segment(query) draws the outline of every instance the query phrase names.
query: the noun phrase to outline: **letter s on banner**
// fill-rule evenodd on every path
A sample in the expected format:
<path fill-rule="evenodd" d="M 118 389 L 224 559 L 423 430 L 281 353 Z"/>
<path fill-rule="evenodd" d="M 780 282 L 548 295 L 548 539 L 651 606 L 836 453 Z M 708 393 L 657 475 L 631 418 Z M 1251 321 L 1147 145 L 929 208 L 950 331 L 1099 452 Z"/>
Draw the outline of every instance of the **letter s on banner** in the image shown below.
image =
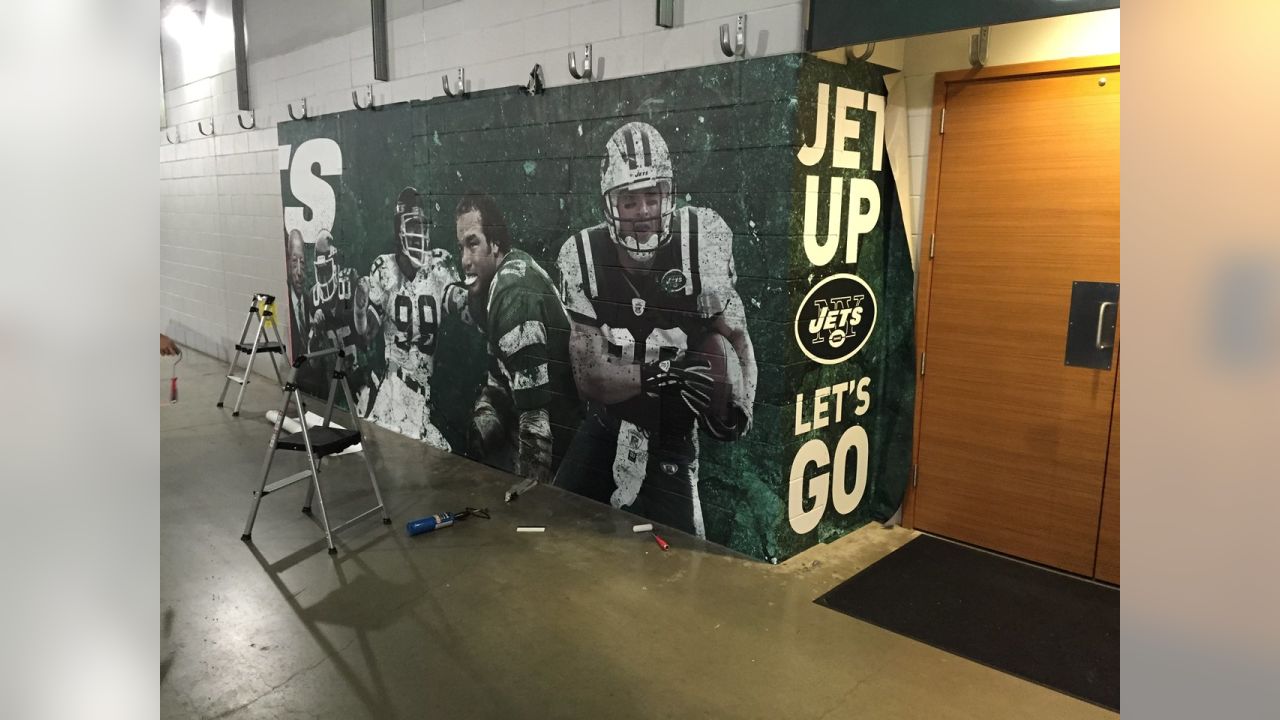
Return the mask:
<path fill-rule="evenodd" d="M 336 199 L 332 186 L 320 177 L 341 175 L 342 169 L 342 158 L 340 146 L 330 138 L 315 138 L 302 143 L 294 153 L 288 167 L 290 192 L 305 207 L 284 207 L 285 232 L 298 229 L 306 243 L 314 243 L 320 229 L 332 229 L 336 210 Z M 306 218 L 306 209 L 310 209 L 310 219 Z M 313 168 L 318 168 L 318 172 L 313 172 Z"/>

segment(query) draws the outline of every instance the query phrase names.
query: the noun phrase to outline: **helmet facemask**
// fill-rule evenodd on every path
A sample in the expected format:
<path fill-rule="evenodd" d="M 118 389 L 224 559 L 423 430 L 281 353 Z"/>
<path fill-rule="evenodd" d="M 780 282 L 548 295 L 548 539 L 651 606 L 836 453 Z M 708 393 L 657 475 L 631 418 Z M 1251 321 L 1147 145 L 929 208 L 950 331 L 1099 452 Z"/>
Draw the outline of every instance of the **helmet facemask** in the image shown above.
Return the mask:
<path fill-rule="evenodd" d="M 336 280 L 338 268 L 336 262 L 336 251 L 331 249 L 318 247 L 314 262 L 316 281 L 320 302 L 329 302 L 336 295 L 337 285 Z"/>
<path fill-rule="evenodd" d="M 671 220 L 675 207 L 674 183 L 668 176 L 655 179 L 631 183 L 613 188 L 603 193 L 604 210 L 613 239 L 619 244 L 636 260 L 645 261 L 652 259 L 654 253 L 669 242 Z"/>
<path fill-rule="evenodd" d="M 402 215 L 400 219 L 398 232 L 400 239 L 402 252 L 412 265 L 417 268 L 422 268 L 427 264 L 429 255 L 429 234 L 424 217 L 418 210 L 414 209 Z"/>

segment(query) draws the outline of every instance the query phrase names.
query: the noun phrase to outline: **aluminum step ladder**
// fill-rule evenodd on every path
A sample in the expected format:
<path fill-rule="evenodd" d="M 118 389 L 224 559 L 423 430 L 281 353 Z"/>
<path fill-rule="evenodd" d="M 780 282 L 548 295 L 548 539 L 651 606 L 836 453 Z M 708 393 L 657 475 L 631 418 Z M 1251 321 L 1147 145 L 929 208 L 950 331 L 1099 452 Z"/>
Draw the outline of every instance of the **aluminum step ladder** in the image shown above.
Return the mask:
<path fill-rule="evenodd" d="M 279 384 L 284 384 L 275 356 L 279 354 L 283 357 L 287 350 L 281 339 L 275 319 L 274 305 L 275 297 L 265 293 L 257 293 L 253 297 L 239 341 L 235 345 L 222 391 L 216 406 L 222 408 L 231 382 L 239 383 L 240 387 L 233 409 L 232 417 L 238 417 L 246 385 L 249 384 L 254 359 L 259 352 L 268 353 Z M 244 371 L 241 375 L 236 374 L 238 361 L 243 354 L 248 356 Z M 251 342 L 247 342 L 250 329 L 254 324 L 255 315 L 257 322 Z M 275 340 L 268 340 L 267 333 L 268 328 L 272 331 Z"/>
<path fill-rule="evenodd" d="M 368 445 L 361 453 L 377 505 L 332 529 L 327 516 L 319 472 L 322 459 L 369 439 L 361 436 L 358 414 L 348 409 L 352 425 L 350 430 L 331 427 L 337 390 L 341 387 L 348 408 L 356 407 L 346 374 L 347 356 L 340 344 L 331 334 L 335 346 L 314 353 L 299 355 L 295 360 L 283 389 L 283 404 L 273 428 L 257 491 L 241 539 L 251 543 L 251 534 L 262 498 L 299 481 L 311 480 L 301 512 L 311 515 L 313 499 L 318 500 L 321 522 L 330 554 L 337 554 L 333 539 L 333 534 L 376 513 L 380 513 L 383 524 L 390 524 L 391 520 L 384 504 L 368 452 Z M 307 427 L 306 410 L 296 382 L 299 370 L 306 365 L 329 356 L 336 356 L 335 367 L 330 385 L 324 422 L 321 426 Z M 275 454 L 278 450 L 305 452 L 309 468 L 267 485 L 267 480 Z M 281 436 L 284 423 L 292 406 L 297 407 L 297 421 L 301 427 L 300 431 Z"/>

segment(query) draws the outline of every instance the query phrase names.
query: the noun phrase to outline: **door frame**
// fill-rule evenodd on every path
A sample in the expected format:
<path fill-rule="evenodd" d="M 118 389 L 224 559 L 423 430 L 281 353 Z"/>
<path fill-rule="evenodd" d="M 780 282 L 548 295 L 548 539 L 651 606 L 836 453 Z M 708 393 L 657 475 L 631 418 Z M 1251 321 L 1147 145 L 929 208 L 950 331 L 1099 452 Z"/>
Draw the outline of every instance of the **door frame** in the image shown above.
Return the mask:
<path fill-rule="evenodd" d="M 975 81 L 1014 78 L 1023 78 L 1091 70 L 1108 71 L 1120 69 L 1120 54 L 1099 55 L 940 72 L 935 75 L 930 126 L 929 156 L 925 181 L 924 220 L 920 235 L 921 246 L 918 253 L 915 316 L 915 338 L 917 371 L 926 352 L 930 294 L 933 264 L 927 253 L 927 244 L 935 229 L 943 145 L 945 134 L 937 132 L 950 85 Z M 919 462 L 923 399 L 923 382 L 919 380 L 914 399 L 912 449 L 912 471 L 902 509 L 902 525 L 915 530 L 915 491 Z"/>

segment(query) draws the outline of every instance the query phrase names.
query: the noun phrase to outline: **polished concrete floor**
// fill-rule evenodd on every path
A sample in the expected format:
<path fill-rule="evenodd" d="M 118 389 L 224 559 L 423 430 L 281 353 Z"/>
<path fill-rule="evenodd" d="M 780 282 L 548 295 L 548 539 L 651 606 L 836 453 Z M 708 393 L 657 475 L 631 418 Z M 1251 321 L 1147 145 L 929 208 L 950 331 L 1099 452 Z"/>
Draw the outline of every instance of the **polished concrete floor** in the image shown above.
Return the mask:
<path fill-rule="evenodd" d="M 264 498 L 250 546 L 239 540 L 270 433 L 263 413 L 279 406 L 280 392 L 264 379 L 249 385 L 240 419 L 215 406 L 225 366 L 191 351 L 179 367 L 181 401 L 161 408 L 161 708 L 166 718 L 719 718 L 1102 718 L 1114 714 L 823 608 L 812 600 L 911 537 L 911 532 L 874 525 L 772 567 L 668 529 L 671 551 L 661 552 L 650 537 L 630 532 L 636 517 L 552 488 L 540 487 L 508 506 L 501 500 L 513 477 L 375 428 L 370 449 L 394 524 L 368 520 L 339 534 L 339 555 L 328 555 L 317 523 L 299 512 L 305 487 L 300 484 Z M 359 456 L 325 461 L 331 518 L 341 521 L 371 504 Z M 407 538 L 402 527 L 408 519 L 467 506 L 490 507 L 492 520 L 472 519 L 435 533 Z M 273 478 L 301 468 L 299 456 L 280 454 Z M 521 524 L 546 525 L 546 534 L 516 534 Z M 171 362 L 162 359 L 161 375 L 167 379 Z"/>

